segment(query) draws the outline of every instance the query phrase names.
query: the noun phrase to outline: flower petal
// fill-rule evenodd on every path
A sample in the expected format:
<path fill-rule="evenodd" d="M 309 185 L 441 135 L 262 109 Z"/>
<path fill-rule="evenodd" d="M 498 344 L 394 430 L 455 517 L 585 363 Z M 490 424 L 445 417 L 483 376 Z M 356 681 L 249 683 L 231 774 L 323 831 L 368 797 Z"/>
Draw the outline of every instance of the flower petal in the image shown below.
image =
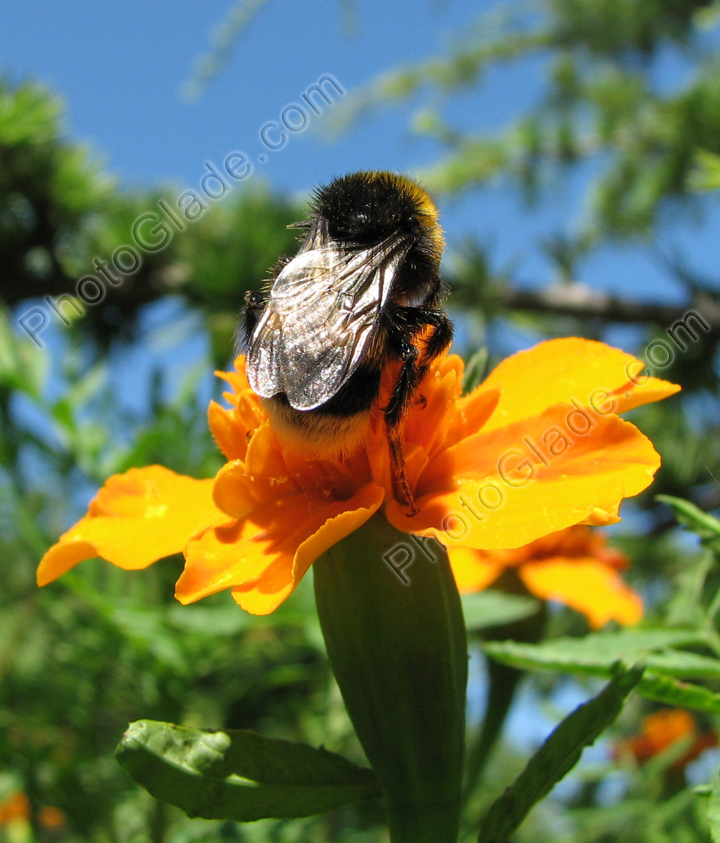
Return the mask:
<path fill-rule="evenodd" d="M 529 544 L 519 548 L 502 552 L 503 565 L 516 565 L 531 561 L 539 561 L 554 558 L 562 558 L 567 560 L 592 558 L 610 567 L 620 570 L 628 569 L 630 561 L 621 551 L 608 545 L 606 535 L 587 526 L 578 525 L 561 531 L 544 536 Z M 500 552 L 494 551 L 492 556 L 498 556 Z"/>
<path fill-rule="evenodd" d="M 43 585 L 52 581 L 81 561 L 98 556 L 126 570 L 141 569 L 166 556 L 181 552 L 192 537 L 201 531 L 229 519 L 215 507 L 212 498 L 213 480 L 195 480 L 156 465 L 137 469 L 109 478 L 91 503 L 87 515 L 64 535 L 43 557 L 37 571 L 38 584 Z"/>
<path fill-rule="evenodd" d="M 216 443 L 223 454 L 229 460 L 244 459 L 247 449 L 247 434 L 238 426 L 233 410 L 224 408 L 215 401 L 211 401 L 208 410 L 208 420 L 211 431 Z"/>
<path fill-rule="evenodd" d="M 220 509 L 236 519 L 242 518 L 259 504 L 264 504 L 281 497 L 296 494 L 299 490 L 297 482 L 293 479 L 280 451 L 277 438 L 268 424 L 264 424 L 253 436 L 248 447 L 245 461 L 237 460 L 227 463 L 216 475 L 213 495 L 215 503 Z"/>
<path fill-rule="evenodd" d="M 543 342 L 531 349 L 517 353 L 501 362 L 483 383 L 482 388 L 502 386 L 502 394 L 497 409 L 484 428 L 489 431 L 539 414 L 552 404 L 573 402 L 583 407 L 592 407 L 598 417 L 623 412 L 645 403 L 659 400 L 677 392 L 681 387 L 662 380 L 637 375 L 644 365 L 631 355 L 599 342 L 572 337 Z"/>
<path fill-rule="evenodd" d="M 467 395 L 460 398 L 457 403 L 456 410 L 446 441 L 448 447 L 454 445 L 462 439 L 474 434 L 482 429 L 494 412 L 500 400 L 501 392 L 499 387 L 486 389 L 483 384 Z"/>
<path fill-rule="evenodd" d="M 486 588 L 500 576 L 505 566 L 500 561 L 492 561 L 489 557 L 484 557 L 474 550 L 462 547 L 448 548 L 448 556 L 456 583 L 460 593 L 466 593 L 480 591 Z"/>
<path fill-rule="evenodd" d="M 234 588 L 233 596 L 242 607 L 253 614 L 266 614 L 272 611 L 290 594 L 313 561 L 330 547 L 365 523 L 381 505 L 384 491 L 373 482 L 362 487 L 347 501 L 335 501 L 302 493 L 288 496 L 259 506 L 235 525 L 208 531 L 187 546 L 186 553 L 186 566 L 176 586 L 176 597 L 184 605 L 227 588 Z"/>
<path fill-rule="evenodd" d="M 261 400 L 250 388 L 245 369 L 245 355 L 239 355 L 234 362 L 234 372 L 214 372 L 217 376 L 226 381 L 232 388 L 232 392 L 224 392 L 223 396 L 231 406 L 228 410 L 212 400 L 209 406 L 208 415 L 209 425 L 218 447 L 229 460 L 245 459 L 249 440 L 253 432 L 267 420 L 267 414 L 261 404 Z"/>
<path fill-rule="evenodd" d="M 545 600 L 556 600 L 582 613 L 586 616 L 591 627 L 598 629 L 613 619 L 623 625 L 631 625 L 640 622 L 643 612 L 642 599 L 623 582 L 616 570 L 592 558 L 572 560 L 557 558 L 523 564 L 519 570 L 520 576 L 530 592 Z"/>
<path fill-rule="evenodd" d="M 454 409 L 462 389 L 462 376 L 464 365 L 462 359 L 456 355 L 449 355 L 432 367 L 421 383 L 407 413 L 403 433 L 404 442 L 420 445 L 430 455 L 445 442 L 447 432 L 455 414 Z M 379 406 L 387 406 L 384 402 Z"/>
<path fill-rule="evenodd" d="M 585 433 L 578 434 L 568 420 L 576 410 L 572 405 L 557 405 L 541 416 L 508 427 L 467 438 L 432 461 L 418 483 L 416 502 L 420 512 L 410 517 L 397 501 L 390 501 L 385 511 L 390 522 L 401 531 L 436 536 L 444 545 L 492 549 L 516 548 L 547 534 L 603 514 L 606 523 L 616 518 L 621 499 L 637 494 L 649 485 L 661 462 L 650 441 L 632 425 L 613 415 L 596 419 Z"/>

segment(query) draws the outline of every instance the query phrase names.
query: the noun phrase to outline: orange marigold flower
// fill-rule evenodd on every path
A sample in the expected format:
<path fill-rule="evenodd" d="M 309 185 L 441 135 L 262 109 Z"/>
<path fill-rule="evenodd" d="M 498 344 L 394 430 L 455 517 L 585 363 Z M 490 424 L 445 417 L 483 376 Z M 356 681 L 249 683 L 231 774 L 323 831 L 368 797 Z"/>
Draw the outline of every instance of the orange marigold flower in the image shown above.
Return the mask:
<path fill-rule="evenodd" d="M 25 821 L 29 820 L 30 814 L 30 804 L 27 796 L 21 791 L 17 791 L 10 794 L 4 801 L 0 802 L 0 827 L 21 820 Z"/>
<path fill-rule="evenodd" d="M 508 568 L 513 568 L 529 592 L 544 600 L 556 600 L 584 614 L 592 628 L 599 628 L 612 619 L 625 626 L 637 623 L 642 617 L 643 607 L 641 598 L 622 581 L 619 572 L 629 566 L 629 561 L 622 553 L 607 546 L 606 537 L 587 526 L 577 525 L 541 538 L 522 547 L 503 551 L 486 551 L 463 548 L 450 548 L 449 557 L 460 593 L 479 591 L 489 586 Z"/>
<path fill-rule="evenodd" d="M 487 549 L 514 548 L 575 524 L 616 523 L 621 500 L 647 488 L 661 461 L 648 439 L 616 414 L 675 393 L 680 387 L 638 373 L 643 365 L 631 356 L 598 342 L 572 338 L 548 341 L 503 361 L 484 383 L 467 396 L 460 396 L 464 362 L 453 354 L 434 361 L 408 413 L 403 434 L 408 479 L 419 512 L 412 517 L 395 497 L 382 411 L 376 408 L 367 437 L 354 454 L 332 460 L 312 458 L 277 435 L 245 377 L 244 357 L 237 358 L 234 373 L 221 375 L 232 389 L 224 395 L 231 407 L 210 404 L 209 419 L 214 438 L 228 461 L 213 481 L 195 481 L 154 466 L 111 478 L 92 504 L 89 513 L 44 556 L 37 573 L 40 584 L 48 583 L 81 560 L 98 554 L 123 568 L 140 568 L 165 555 L 185 549 L 186 563 L 175 596 L 184 604 L 229 587 L 240 606 L 258 615 L 272 612 L 292 591 L 315 559 L 361 526 L 384 505 L 385 516 L 399 531 L 438 538 L 445 546 Z M 396 371 L 385 372 L 384 394 L 388 393 Z"/>
<path fill-rule="evenodd" d="M 63 811 L 56 807 L 52 806 L 43 806 L 39 811 L 37 816 L 38 824 L 43 828 L 49 831 L 55 831 L 64 827 L 68 821 Z"/>
<path fill-rule="evenodd" d="M 699 734 L 695 720 L 688 711 L 680 709 L 666 709 L 654 713 L 643 719 L 641 735 L 629 738 L 621 747 L 627 747 L 639 763 L 644 763 L 682 739 L 694 737 L 693 743 L 684 755 L 673 763 L 673 769 L 682 769 L 706 749 L 717 745 L 718 741 L 716 733 L 710 732 Z"/>

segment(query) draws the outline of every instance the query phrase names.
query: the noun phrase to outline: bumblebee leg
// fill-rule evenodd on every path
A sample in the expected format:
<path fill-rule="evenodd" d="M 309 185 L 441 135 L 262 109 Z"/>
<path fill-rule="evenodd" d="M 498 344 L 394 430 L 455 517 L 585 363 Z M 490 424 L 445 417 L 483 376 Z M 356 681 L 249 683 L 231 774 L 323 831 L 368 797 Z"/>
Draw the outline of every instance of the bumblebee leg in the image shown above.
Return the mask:
<path fill-rule="evenodd" d="M 385 417 L 389 447 L 398 497 L 410 510 L 409 515 L 415 515 L 419 511 L 415 503 L 407 478 L 400 426 L 404 413 L 411 398 L 424 373 L 424 367 L 420 367 L 417 362 L 419 355 L 418 349 L 404 338 L 398 338 L 394 344 L 398 355 L 404 361 L 390 400 L 385 410 Z"/>
<path fill-rule="evenodd" d="M 434 324 L 435 329 L 426 344 L 424 351 L 424 362 L 428 363 L 440 355 L 449 347 L 452 342 L 453 336 L 453 326 L 446 314 L 442 312 L 438 312 L 439 318 L 429 324 Z"/>
<path fill-rule="evenodd" d="M 245 308 L 243 308 L 240 332 L 240 339 L 241 345 L 245 345 L 249 339 L 266 304 L 266 298 L 262 293 L 256 292 L 247 292 L 245 299 Z"/>
<path fill-rule="evenodd" d="M 396 427 L 394 430 L 388 427 L 387 430 L 388 441 L 397 495 L 400 502 L 409 508 L 408 517 L 418 514 L 419 510 L 416 505 L 407 478 L 406 468 L 402 443 L 400 435 Z"/>
<path fill-rule="evenodd" d="M 409 516 L 417 514 L 418 510 L 408 483 L 400 430 L 400 424 L 413 395 L 426 373 L 430 362 L 450 345 L 453 333 L 452 324 L 444 312 L 397 306 L 392 313 L 395 330 L 391 332 L 391 346 L 403 363 L 398 379 L 385 412 L 386 428 L 399 499 L 410 508 Z M 412 336 L 427 325 L 433 325 L 435 329 L 426 343 L 420 362 L 420 350 L 407 339 L 408 332 Z"/>
<path fill-rule="evenodd" d="M 427 340 L 423 353 L 423 363 L 430 362 L 448 348 L 452 341 L 453 335 L 453 327 L 451 322 L 444 311 L 400 306 L 395 306 L 392 313 L 393 326 L 397 332 L 406 335 L 411 334 L 413 337 L 425 327 L 432 325 L 435 329 Z M 401 359 L 405 359 L 400 351 Z"/>

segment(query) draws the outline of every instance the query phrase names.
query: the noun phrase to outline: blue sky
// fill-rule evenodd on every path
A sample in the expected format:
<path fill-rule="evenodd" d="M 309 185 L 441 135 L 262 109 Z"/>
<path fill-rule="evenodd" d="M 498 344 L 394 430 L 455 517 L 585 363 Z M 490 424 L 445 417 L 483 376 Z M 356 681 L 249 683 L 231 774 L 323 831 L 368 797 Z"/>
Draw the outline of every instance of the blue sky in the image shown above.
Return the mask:
<path fill-rule="evenodd" d="M 257 132 L 325 74 L 332 74 L 349 93 L 383 71 L 437 54 L 461 36 L 479 15 L 497 5 L 497 0 L 427 0 L 410 4 L 365 0 L 356 6 L 358 25 L 354 38 L 343 30 L 339 0 L 302 4 L 288 0 L 270 0 L 255 16 L 227 64 L 199 101 L 190 103 L 180 92 L 211 43 L 212 33 L 231 9 L 233 0 L 207 0 L 203 4 L 131 0 L 116 5 L 73 0 L 54 3 L 26 0 L 3 9 L 0 36 L 0 71 L 16 79 L 31 77 L 45 82 L 64 97 L 67 107 L 67 132 L 74 139 L 88 141 L 124 188 L 162 183 L 193 186 L 201 179 L 205 160 L 220 160 L 237 148 L 256 158 L 262 151 Z M 406 127 L 412 108 L 404 107 L 363 123 L 349 135 L 330 145 L 308 130 L 292 137 L 286 147 L 256 165 L 254 178 L 264 177 L 277 189 L 304 194 L 313 186 L 350 171 L 367 168 L 394 169 L 412 174 L 435 159 L 438 149 L 431 141 L 414 138 Z M 516 261 L 518 278 L 527 284 L 547 283 L 552 272 L 534 245 L 539 232 L 568 228 L 581 209 L 588 169 L 552 189 L 550 201 L 528 213 L 515 193 L 500 185 L 442 205 L 443 218 L 451 246 L 470 232 L 492 245 L 497 262 Z M 449 113 L 455 123 L 470 128 L 499 128 L 538 99 L 539 65 L 528 62 L 489 73 L 481 90 L 455 100 Z M 616 293 L 680 302 L 680 292 L 642 248 L 600 251 L 583 266 L 583 280 Z M 715 266 L 720 253 L 712 230 L 720 220 L 717 210 L 703 229 L 684 224 L 673 233 L 673 241 L 689 244 L 700 265 Z M 681 80 L 683 67 L 669 55 L 659 69 L 670 84 Z M 322 116 L 312 126 L 322 129 Z"/>
<path fill-rule="evenodd" d="M 359 31 L 355 38 L 343 36 L 338 0 L 307 4 L 271 0 L 255 17 L 226 67 L 199 102 L 190 103 L 181 96 L 182 85 L 192 74 L 199 56 L 207 50 L 214 29 L 232 6 L 232 0 L 210 0 L 202 4 L 180 4 L 159 0 L 151 4 L 137 0 L 109 5 L 72 0 L 51 4 L 30 0 L 4 12 L 0 65 L 16 76 L 30 75 L 46 81 L 66 97 L 71 135 L 90 140 L 125 184 L 195 179 L 205 157 L 217 157 L 237 146 L 255 146 L 259 128 L 326 72 L 335 75 L 349 91 L 382 71 L 399 64 L 416 61 L 444 47 L 480 9 L 494 5 L 463 2 L 389 4 L 372 0 L 358 5 Z M 296 144 L 273 162 L 267 177 L 281 188 L 300 190 L 353 168 L 402 166 L 405 170 L 424 162 L 422 145 L 407 142 L 401 121 L 395 114 L 338 145 Z M 505 98 L 501 96 L 485 112 L 487 122 L 493 121 Z"/>

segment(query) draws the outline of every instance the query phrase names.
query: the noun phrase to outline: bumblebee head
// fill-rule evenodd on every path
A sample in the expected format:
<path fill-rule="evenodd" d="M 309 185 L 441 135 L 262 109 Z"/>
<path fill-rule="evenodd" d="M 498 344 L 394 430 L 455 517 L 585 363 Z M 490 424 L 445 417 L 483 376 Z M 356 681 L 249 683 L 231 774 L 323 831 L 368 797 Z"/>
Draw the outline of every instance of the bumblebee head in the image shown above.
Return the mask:
<path fill-rule="evenodd" d="M 425 191 L 405 177 L 394 173 L 369 171 L 351 174 L 338 178 L 315 192 L 312 208 L 315 214 L 326 220 L 329 236 L 334 240 L 349 245 L 369 245 L 381 242 L 397 232 L 412 237 L 424 251 L 437 253 L 438 261 L 444 243 L 435 206 Z"/>

